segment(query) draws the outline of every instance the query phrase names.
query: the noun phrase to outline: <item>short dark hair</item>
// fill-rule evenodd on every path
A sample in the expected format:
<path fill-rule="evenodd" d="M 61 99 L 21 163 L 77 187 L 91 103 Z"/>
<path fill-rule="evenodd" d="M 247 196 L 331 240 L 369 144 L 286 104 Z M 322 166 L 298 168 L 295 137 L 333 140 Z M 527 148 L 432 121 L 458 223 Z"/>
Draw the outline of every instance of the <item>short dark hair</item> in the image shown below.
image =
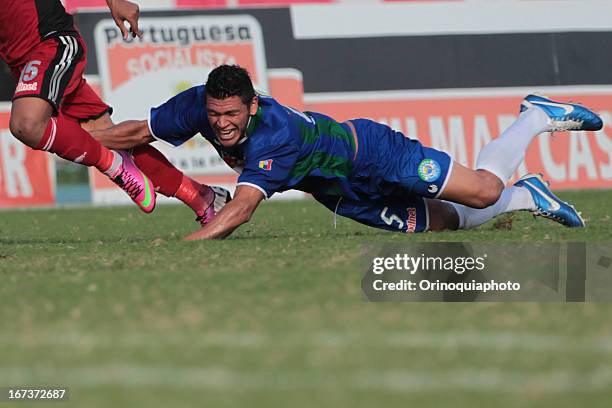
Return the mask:
<path fill-rule="evenodd" d="M 209 73 L 208 79 L 206 83 L 205 91 L 206 95 L 216 99 L 224 99 L 235 96 L 239 96 L 244 104 L 249 106 L 252 100 L 256 95 L 251 79 L 247 70 L 237 65 L 220 65 Z"/>

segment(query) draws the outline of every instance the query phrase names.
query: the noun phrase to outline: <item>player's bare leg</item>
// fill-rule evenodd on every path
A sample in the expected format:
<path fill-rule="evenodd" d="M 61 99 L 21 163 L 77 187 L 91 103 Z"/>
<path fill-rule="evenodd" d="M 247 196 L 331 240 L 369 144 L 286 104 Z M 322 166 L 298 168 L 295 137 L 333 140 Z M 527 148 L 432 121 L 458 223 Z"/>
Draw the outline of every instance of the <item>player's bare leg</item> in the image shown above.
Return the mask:
<path fill-rule="evenodd" d="M 67 160 L 80 164 L 97 168 L 122 188 L 143 211 L 148 212 L 152 211 L 155 205 L 155 195 L 150 181 L 138 170 L 129 157 L 111 151 L 103 146 L 75 122 L 61 116 L 57 117 L 52 117 L 53 109 L 49 102 L 43 99 L 35 97 L 23 97 L 13 101 L 11 113 L 10 128 L 12 134 L 25 144 L 35 149 L 51 152 Z"/>
<path fill-rule="evenodd" d="M 38 98 L 31 97 L 29 98 L 21 98 L 14 101 L 12 105 L 10 120 L 10 129 L 12 134 L 23 143 L 32 148 L 36 148 L 39 144 L 42 138 L 52 114 L 53 108 L 46 100 Z"/>
<path fill-rule="evenodd" d="M 100 138 L 95 133 L 96 130 L 106 129 L 114 125 L 114 124 L 109 113 L 107 112 L 101 116 L 97 118 L 84 121 L 80 122 L 82 128 L 91 134 L 97 140 L 105 146 L 104 140 L 100 140 Z"/>
<path fill-rule="evenodd" d="M 446 200 L 451 201 L 475 208 L 485 208 L 497 202 L 504 188 L 504 183 L 496 176 L 492 173 L 486 170 L 476 170 L 470 169 L 456 162 L 453 162 L 451 176 L 439 198 Z"/>
<path fill-rule="evenodd" d="M 164 155 L 149 144 L 133 148 L 132 153 L 136 164 L 147 176 L 152 181 L 156 191 L 168 197 L 175 197 L 192 209 L 196 215 L 196 220 L 202 227 L 212 220 L 220 210 L 231 198 L 229 191 L 219 187 L 212 187 L 199 183 L 183 173 L 170 163 Z M 103 134 L 95 131 L 107 129 L 115 124 L 107 112 L 101 117 L 80 123 L 82 127 L 92 133 L 94 137 L 104 145 L 108 142 L 103 138 Z"/>
<path fill-rule="evenodd" d="M 429 223 L 428 230 L 431 231 L 458 230 L 460 220 L 458 214 L 454 207 L 449 203 L 441 200 L 433 199 L 426 199 L 427 210 L 429 215 Z"/>

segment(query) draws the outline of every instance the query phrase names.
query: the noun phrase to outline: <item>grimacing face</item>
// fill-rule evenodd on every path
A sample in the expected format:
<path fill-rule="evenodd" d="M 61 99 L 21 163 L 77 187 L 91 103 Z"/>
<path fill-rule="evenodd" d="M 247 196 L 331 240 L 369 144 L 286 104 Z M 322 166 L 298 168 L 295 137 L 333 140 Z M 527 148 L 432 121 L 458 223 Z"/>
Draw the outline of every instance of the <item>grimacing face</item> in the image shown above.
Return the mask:
<path fill-rule="evenodd" d="M 239 96 L 234 96 L 223 99 L 218 99 L 208 96 L 206 96 L 208 118 L 216 137 L 223 147 L 232 147 L 240 140 L 245 133 L 250 116 L 257 114 L 258 104 L 257 97 L 254 97 L 250 105 L 244 104 Z"/>

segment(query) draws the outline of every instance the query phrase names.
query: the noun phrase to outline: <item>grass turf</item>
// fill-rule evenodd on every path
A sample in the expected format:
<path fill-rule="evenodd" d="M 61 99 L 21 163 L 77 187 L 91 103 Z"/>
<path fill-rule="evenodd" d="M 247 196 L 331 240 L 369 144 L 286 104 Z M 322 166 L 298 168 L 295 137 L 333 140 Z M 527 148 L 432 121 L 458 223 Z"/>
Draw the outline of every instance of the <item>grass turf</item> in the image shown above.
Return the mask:
<path fill-rule="evenodd" d="M 0 386 L 68 385 L 71 395 L 66 405 L 82 407 L 135 406 L 157 407 L 202 406 L 289 406 L 293 407 L 446 406 L 465 407 L 480 406 L 605 407 L 612 398 L 612 307 L 608 304 L 470 303 L 366 303 L 362 299 L 360 260 L 363 244 L 420 241 L 612 241 L 612 222 L 609 215 L 612 192 L 577 192 L 561 194 L 584 211 L 588 227 L 574 231 L 524 213 L 492 222 L 472 231 L 402 235 L 371 229 L 341 218 L 334 230 L 331 213 L 312 201 L 264 203 L 251 222 L 225 241 L 185 243 L 179 238 L 196 228 L 189 210 L 176 206 L 159 207 L 153 216 L 142 215 L 135 208 L 96 208 L 0 212 L 0 318 Z"/>

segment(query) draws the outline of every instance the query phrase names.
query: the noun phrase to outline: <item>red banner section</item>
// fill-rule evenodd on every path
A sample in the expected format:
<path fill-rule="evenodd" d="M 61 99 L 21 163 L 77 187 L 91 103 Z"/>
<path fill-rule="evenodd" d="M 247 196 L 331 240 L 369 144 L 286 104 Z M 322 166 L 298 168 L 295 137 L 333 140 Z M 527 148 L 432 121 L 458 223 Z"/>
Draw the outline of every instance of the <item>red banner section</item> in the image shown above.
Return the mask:
<path fill-rule="evenodd" d="M 108 49 L 108 55 L 112 89 L 116 88 L 136 77 L 166 69 L 177 69 L 185 67 L 198 67 L 205 69 L 224 64 L 237 64 L 239 60 L 241 65 L 252 73 L 254 82 L 258 82 L 258 72 L 253 51 L 252 44 L 219 44 L 195 45 L 189 48 L 173 46 L 153 46 L 148 44 L 140 47 L 126 46 L 120 42 Z"/>
<path fill-rule="evenodd" d="M 141 8 L 163 6 L 185 8 L 226 8 L 241 7 L 264 6 L 289 6 L 299 4 L 328 4 L 339 3 L 350 4 L 350 0 L 134 0 L 134 2 L 139 4 Z M 66 8 L 70 11 L 77 9 L 106 7 L 106 0 L 64 0 Z M 393 2 L 393 3 L 406 2 L 429 2 L 452 1 L 465 1 L 463 0 L 379 0 L 380 3 Z"/>
<path fill-rule="evenodd" d="M 107 4 L 105 0 L 64 0 L 63 2 L 65 7 L 68 12 L 73 12 L 77 9 L 94 8 L 100 8 L 107 7 Z"/>
<path fill-rule="evenodd" d="M 0 208 L 41 206 L 54 204 L 55 200 L 54 175 L 54 166 L 52 156 L 45 152 L 32 150 L 11 135 L 8 127 L 9 121 L 9 103 L 0 107 Z"/>
<path fill-rule="evenodd" d="M 325 4 L 338 3 L 338 0 L 175 0 L 176 6 L 186 8 L 210 8 L 239 7 L 266 6 L 288 6 L 298 4 Z"/>
<path fill-rule="evenodd" d="M 497 136 L 513 122 L 517 115 L 521 98 L 514 89 L 511 96 L 492 90 L 485 92 L 465 91 L 466 95 L 471 92 L 474 96 L 466 96 L 450 93 L 445 96 L 440 93 L 385 92 L 366 94 L 306 95 L 306 110 L 322 112 L 340 120 L 358 117 L 366 117 L 386 123 L 410 137 L 418 139 L 424 144 L 450 153 L 456 161 L 472 168 L 483 145 Z M 600 132 L 567 132 L 541 135 L 534 140 L 518 173 L 535 172 L 543 173 L 555 189 L 612 188 L 612 91 L 602 95 L 601 91 L 587 92 L 569 92 L 554 95 L 556 99 L 580 101 L 601 113 L 606 126 Z"/>
<path fill-rule="evenodd" d="M 304 91 L 302 74 L 299 70 L 293 69 L 270 69 L 268 72 L 268 82 L 271 96 L 281 103 L 301 111 L 305 110 L 304 105 Z"/>
<path fill-rule="evenodd" d="M 141 8 L 154 7 L 158 8 L 165 6 L 169 8 L 225 8 L 263 6 L 288 6 L 296 4 L 325 4 L 338 3 L 338 0 L 134 0 Z M 64 0 L 65 7 L 68 11 L 73 12 L 78 9 L 97 8 L 106 8 L 106 0 Z M 382 2 L 387 0 L 380 0 Z"/>

